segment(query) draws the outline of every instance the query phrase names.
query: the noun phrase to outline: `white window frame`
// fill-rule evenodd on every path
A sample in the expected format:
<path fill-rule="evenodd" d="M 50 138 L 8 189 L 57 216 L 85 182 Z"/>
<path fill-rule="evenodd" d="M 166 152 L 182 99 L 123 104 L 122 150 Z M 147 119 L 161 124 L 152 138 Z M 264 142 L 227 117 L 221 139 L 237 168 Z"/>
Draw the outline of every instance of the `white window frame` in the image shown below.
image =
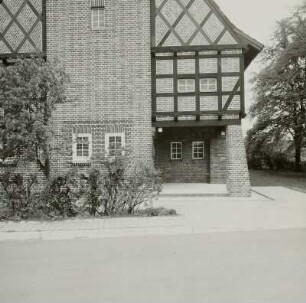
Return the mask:
<path fill-rule="evenodd" d="M 178 93 L 184 93 L 195 92 L 195 79 L 190 79 L 190 78 L 188 79 L 178 79 Z M 191 81 L 193 82 L 188 82 Z"/>
<path fill-rule="evenodd" d="M 125 155 L 124 151 L 125 145 L 125 133 L 121 132 L 122 133 L 106 133 L 105 136 L 105 153 L 106 157 L 109 157 L 109 146 L 110 142 L 109 141 L 110 137 L 121 137 L 121 148 L 122 150 L 121 155 L 123 156 Z M 113 156 L 112 156 L 110 157 L 115 157 Z"/>
<path fill-rule="evenodd" d="M 181 160 L 183 157 L 183 146 L 182 142 L 171 142 L 170 147 L 170 156 L 171 160 Z M 177 148 L 178 144 L 180 146 L 180 150 L 181 150 L 180 154 L 178 153 Z M 176 150 L 173 152 L 174 145 Z"/>
<path fill-rule="evenodd" d="M 96 7 L 91 9 L 91 27 L 93 31 L 100 30 L 104 28 L 105 24 L 105 13 L 104 8 L 100 7 Z"/>
<path fill-rule="evenodd" d="M 197 160 L 204 159 L 205 157 L 205 145 L 204 141 L 193 141 L 192 144 L 192 159 Z M 202 152 L 198 150 L 196 152 L 195 148 L 196 150 L 196 145 L 198 145 L 199 144 L 203 145 L 199 148 L 203 148 L 203 156 L 196 155 L 195 157 L 195 153 L 199 154 Z"/>
<path fill-rule="evenodd" d="M 203 92 L 217 92 L 217 79 L 215 78 L 201 78 L 200 81 L 200 91 Z"/>
<path fill-rule="evenodd" d="M 92 134 L 88 133 L 74 133 L 73 136 L 73 162 L 76 163 L 86 163 L 90 162 L 92 155 Z M 77 153 L 77 138 L 80 137 L 88 137 L 88 145 L 89 143 L 88 150 L 88 156 L 78 156 Z"/>

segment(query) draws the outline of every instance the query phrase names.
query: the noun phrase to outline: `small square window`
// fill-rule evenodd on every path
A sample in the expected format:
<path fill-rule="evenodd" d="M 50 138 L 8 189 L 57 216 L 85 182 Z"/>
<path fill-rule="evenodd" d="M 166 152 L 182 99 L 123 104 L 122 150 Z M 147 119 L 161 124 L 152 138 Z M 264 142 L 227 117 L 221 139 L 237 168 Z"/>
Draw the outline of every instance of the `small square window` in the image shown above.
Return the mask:
<path fill-rule="evenodd" d="M 217 92 L 217 79 L 215 78 L 202 78 L 204 79 L 200 79 L 200 88 L 201 92 Z"/>
<path fill-rule="evenodd" d="M 182 142 L 171 142 L 171 152 L 170 150 L 171 154 L 171 160 L 178 160 L 182 159 Z"/>
<path fill-rule="evenodd" d="M 193 79 L 179 79 L 178 82 L 178 92 L 181 93 L 194 92 L 195 90 L 195 80 Z"/>
<path fill-rule="evenodd" d="M 92 151 L 92 138 L 91 134 L 73 134 L 73 162 L 84 163 L 89 162 L 91 157 Z"/>
<path fill-rule="evenodd" d="M 99 30 L 103 28 L 104 28 L 105 22 L 105 15 L 104 8 L 92 8 L 91 11 L 92 26 L 92 30 Z"/>
<path fill-rule="evenodd" d="M 106 134 L 105 135 L 105 147 L 106 155 L 110 157 L 112 157 L 120 155 L 124 155 L 125 139 L 125 134 L 123 133 L 108 133 Z"/>
<path fill-rule="evenodd" d="M 192 145 L 192 158 L 195 159 L 204 159 L 204 142 L 202 141 L 196 141 L 198 142 L 193 142 Z"/>

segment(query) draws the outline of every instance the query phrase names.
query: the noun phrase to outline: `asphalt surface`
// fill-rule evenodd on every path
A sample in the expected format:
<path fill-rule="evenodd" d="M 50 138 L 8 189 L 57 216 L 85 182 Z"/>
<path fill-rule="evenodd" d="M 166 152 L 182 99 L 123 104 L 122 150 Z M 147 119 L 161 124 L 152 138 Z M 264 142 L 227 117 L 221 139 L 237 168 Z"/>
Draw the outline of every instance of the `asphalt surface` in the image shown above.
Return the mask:
<path fill-rule="evenodd" d="M 192 235 L 132 237 L 116 238 L 60 240 L 46 241 L 0 241 L 0 303 L 6 303 L 58 303 L 131 302 L 200 303 L 246 303 L 250 302 L 259 303 L 271 302 L 284 303 L 306 303 L 306 229 L 289 229 L 291 230 L 211 233 Z"/>

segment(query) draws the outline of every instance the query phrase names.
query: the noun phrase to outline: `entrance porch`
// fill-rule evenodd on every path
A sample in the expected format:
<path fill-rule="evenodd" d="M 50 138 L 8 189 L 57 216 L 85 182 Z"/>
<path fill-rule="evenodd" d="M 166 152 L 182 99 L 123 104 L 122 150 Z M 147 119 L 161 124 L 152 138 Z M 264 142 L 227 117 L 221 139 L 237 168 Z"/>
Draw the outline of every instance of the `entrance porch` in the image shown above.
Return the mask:
<path fill-rule="evenodd" d="M 200 126 L 196 127 L 192 125 L 188 127 L 173 127 L 155 128 L 154 140 L 155 160 L 155 166 L 161 173 L 162 181 L 166 184 L 171 184 L 165 186 L 163 194 L 176 194 L 171 192 L 172 184 L 182 184 L 182 186 L 174 187 L 187 192 L 178 193 L 180 194 L 203 195 L 227 195 L 241 197 L 250 197 L 251 191 L 245 149 L 241 125 L 215 126 Z M 212 185 L 203 187 L 198 184 Z"/>

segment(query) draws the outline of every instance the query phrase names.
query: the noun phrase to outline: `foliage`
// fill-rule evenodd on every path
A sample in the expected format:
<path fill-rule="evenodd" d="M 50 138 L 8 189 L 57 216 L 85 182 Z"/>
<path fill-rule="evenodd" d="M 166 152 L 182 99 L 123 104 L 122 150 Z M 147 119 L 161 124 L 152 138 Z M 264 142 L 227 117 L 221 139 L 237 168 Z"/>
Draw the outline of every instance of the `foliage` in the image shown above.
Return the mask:
<path fill-rule="evenodd" d="M 51 139 L 53 135 L 52 127 L 49 123 L 57 104 L 67 102 L 66 94 L 66 85 L 68 78 L 63 69 L 57 61 L 46 61 L 42 58 L 33 58 L 28 59 L 18 59 L 14 65 L 5 67 L 0 66 L 0 106 L 4 111 L 5 115 L 0 124 L 0 140 L 1 144 L 0 157 L 3 160 L 10 157 L 15 157 L 24 161 L 36 161 L 48 179 L 50 175 L 50 165 Z"/>
<path fill-rule="evenodd" d="M 85 186 L 85 207 L 89 214 L 93 216 L 95 216 L 99 211 L 100 205 L 101 207 L 102 187 L 102 182 L 101 173 L 99 169 L 93 169 L 89 171 L 89 174 L 87 182 Z"/>
<path fill-rule="evenodd" d="M 66 174 L 54 177 L 47 185 L 42 194 L 40 198 L 43 202 L 44 206 L 44 211 L 48 216 L 57 217 L 72 217 L 78 214 L 78 209 L 77 202 L 80 197 L 80 193 L 78 187 L 78 177 L 74 171 L 71 171 Z"/>
<path fill-rule="evenodd" d="M 130 215 L 141 205 L 152 205 L 152 201 L 157 197 L 161 190 L 161 180 L 158 172 L 152 167 L 140 162 L 129 167 L 126 174 L 124 190 L 126 193 L 126 200 L 127 210 Z"/>
<path fill-rule="evenodd" d="M 175 211 L 161 208 L 156 209 L 152 207 L 152 203 L 161 189 L 161 180 L 158 173 L 152 166 L 145 164 L 131 162 L 125 157 L 117 156 L 104 161 L 100 166 L 90 170 L 87 178 L 71 171 L 66 174 L 57 176 L 50 180 L 43 190 L 38 190 L 32 191 L 33 186 L 38 184 L 35 176 L 25 179 L 19 174 L 5 173 L 0 181 L 2 189 L 3 200 L 12 212 L 11 217 L 44 219 L 49 218 L 61 218 L 72 217 L 86 212 L 93 216 L 98 214 L 102 216 L 115 216 L 138 215 L 148 216 L 165 215 L 175 215 Z M 149 207 L 146 211 L 142 207 Z"/>
<path fill-rule="evenodd" d="M 292 146 L 288 142 L 281 137 L 277 138 L 277 144 L 275 144 L 275 133 L 274 137 L 267 132 L 262 132 L 260 127 L 260 123 L 258 123 L 247 133 L 246 142 L 246 148 L 248 164 L 249 168 L 254 169 L 270 169 L 274 170 L 279 169 L 284 169 L 291 170 L 294 166 L 292 158 Z"/>
<path fill-rule="evenodd" d="M 150 207 L 149 208 L 141 209 L 138 210 L 137 213 L 138 214 L 142 216 L 146 216 L 150 217 L 155 216 L 176 216 L 177 214 L 175 210 L 173 209 L 167 209 L 163 207 L 156 208 Z"/>
<path fill-rule="evenodd" d="M 278 23 L 277 31 L 275 32 L 273 45 L 267 48 L 264 53 L 262 58 L 266 66 L 254 79 L 255 83 L 256 100 L 250 110 L 251 117 L 257 119 L 256 123 L 248 135 L 247 145 L 252 147 L 257 146 L 257 152 L 265 153 L 267 144 L 275 154 L 280 149 L 279 144 L 285 141 L 295 148 L 295 170 L 301 170 L 301 149 L 305 143 L 306 129 L 306 4 L 303 4 L 289 19 L 284 19 Z"/>
<path fill-rule="evenodd" d="M 161 189 L 161 181 L 159 175 L 153 167 L 140 163 L 134 163 L 130 161 L 125 157 L 117 156 L 114 158 L 110 158 L 102 163 L 100 169 L 95 169 L 91 171 L 89 175 L 86 196 L 86 201 L 90 214 L 95 215 L 96 213 L 103 215 L 133 214 L 140 205 L 151 205 L 153 200 L 157 196 Z"/>
<path fill-rule="evenodd" d="M 37 183 L 37 179 L 36 175 L 31 175 L 25 179 L 22 175 L 17 173 L 5 172 L 1 177 L 1 183 L 0 181 L 1 189 L 1 195 L 2 203 L 6 205 L 6 206 L 10 212 L 10 217 L 21 217 L 25 218 L 30 216 L 36 209 L 32 207 L 35 200 L 35 193 L 33 192 L 33 188 Z"/>

